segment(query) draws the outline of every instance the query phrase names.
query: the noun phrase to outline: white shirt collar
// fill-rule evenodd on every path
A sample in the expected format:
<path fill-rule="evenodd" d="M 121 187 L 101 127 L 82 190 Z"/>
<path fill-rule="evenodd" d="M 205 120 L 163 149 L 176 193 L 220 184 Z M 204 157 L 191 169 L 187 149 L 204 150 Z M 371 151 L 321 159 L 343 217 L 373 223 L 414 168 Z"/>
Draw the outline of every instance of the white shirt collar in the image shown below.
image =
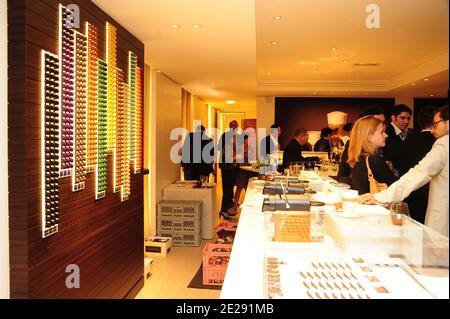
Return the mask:
<path fill-rule="evenodd" d="M 402 132 L 403 132 L 401 129 L 396 126 L 394 122 L 391 122 L 391 126 L 392 125 L 397 136 Z"/>
<path fill-rule="evenodd" d="M 274 136 L 270 135 L 270 137 L 272 141 L 274 144 L 278 144 L 278 141 Z"/>

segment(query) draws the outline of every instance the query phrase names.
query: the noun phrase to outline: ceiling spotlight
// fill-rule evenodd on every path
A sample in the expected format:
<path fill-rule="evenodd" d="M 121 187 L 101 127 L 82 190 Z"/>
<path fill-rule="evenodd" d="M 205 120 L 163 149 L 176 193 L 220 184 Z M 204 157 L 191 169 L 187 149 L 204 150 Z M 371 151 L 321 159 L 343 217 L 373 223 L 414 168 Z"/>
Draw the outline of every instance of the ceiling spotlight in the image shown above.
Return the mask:
<path fill-rule="evenodd" d="M 266 75 L 269 76 L 271 75 L 271 72 L 267 72 Z"/>
<path fill-rule="evenodd" d="M 171 28 L 176 29 L 180 28 L 181 26 L 177 24 L 173 24 L 172 23 Z"/>
<path fill-rule="evenodd" d="M 430 93 L 430 97 L 434 97 L 436 95 L 432 93 L 431 95 Z"/>
<path fill-rule="evenodd" d="M 425 78 L 424 81 L 429 81 L 429 78 Z"/>
<path fill-rule="evenodd" d="M 283 18 L 280 16 L 274 16 L 273 19 L 276 20 L 280 20 Z"/>
<path fill-rule="evenodd" d="M 198 24 L 194 24 L 193 23 L 192 28 L 197 29 L 202 27 L 202 25 Z"/>
<path fill-rule="evenodd" d="M 331 47 L 331 51 L 336 51 L 338 49 L 335 47 Z"/>
<path fill-rule="evenodd" d="M 409 84 L 412 86 L 413 86 L 417 85 L 414 83 Z"/>
<path fill-rule="evenodd" d="M 346 64 L 350 61 L 347 60 L 343 60 L 341 61 Z"/>
<path fill-rule="evenodd" d="M 271 41 L 270 43 L 273 45 L 278 45 L 278 42 L 276 41 Z"/>
<path fill-rule="evenodd" d="M 236 101 L 234 100 L 228 100 L 224 102 L 227 104 L 230 105 L 236 104 Z"/>

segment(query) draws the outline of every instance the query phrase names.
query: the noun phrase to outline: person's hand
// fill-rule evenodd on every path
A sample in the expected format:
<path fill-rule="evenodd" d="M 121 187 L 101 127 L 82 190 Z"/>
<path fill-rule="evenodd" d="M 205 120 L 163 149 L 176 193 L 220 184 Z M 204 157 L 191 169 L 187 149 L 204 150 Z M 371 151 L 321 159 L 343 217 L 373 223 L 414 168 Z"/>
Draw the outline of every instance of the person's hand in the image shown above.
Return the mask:
<path fill-rule="evenodd" d="M 390 161 L 385 161 L 388 166 L 392 172 L 394 171 L 394 167 L 392 162 Z"/>
<path fill-rule="evenodd" d="M 377 183 L 377 187 L 379 192 L 388 188 L 388 185 L 385 183 Z"/>
<path fill-rule="evenodd" d="M 369 193 L 365 193 L 367 194 L 360 195 L 358 201 L 361 204 L 370 205 L 374 205 L 378 204 L 378 203 L 374 197 L 374 195 Z"/>

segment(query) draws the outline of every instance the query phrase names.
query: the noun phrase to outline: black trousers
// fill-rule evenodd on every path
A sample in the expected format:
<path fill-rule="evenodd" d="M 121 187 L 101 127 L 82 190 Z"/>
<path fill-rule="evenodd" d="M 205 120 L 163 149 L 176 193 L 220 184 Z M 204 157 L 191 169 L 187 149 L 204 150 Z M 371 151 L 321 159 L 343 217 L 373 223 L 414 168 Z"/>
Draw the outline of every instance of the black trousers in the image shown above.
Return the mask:
<path fill-rule="evenodd" d="M 234 205 L 234 188 L 238 171 L 236 167 L 232 166 L 233 167 L 221 168 L 222 185 L 222 189 L 223 193 L 222 200 L 221 211 L 226 211 Z"/>
<path fill-rule="evenodd" d="M 199 171 L 197 169 L 193 168 L 184 168 L 184 179 L 187 180 L 199 180 L 201 175 Z"/>

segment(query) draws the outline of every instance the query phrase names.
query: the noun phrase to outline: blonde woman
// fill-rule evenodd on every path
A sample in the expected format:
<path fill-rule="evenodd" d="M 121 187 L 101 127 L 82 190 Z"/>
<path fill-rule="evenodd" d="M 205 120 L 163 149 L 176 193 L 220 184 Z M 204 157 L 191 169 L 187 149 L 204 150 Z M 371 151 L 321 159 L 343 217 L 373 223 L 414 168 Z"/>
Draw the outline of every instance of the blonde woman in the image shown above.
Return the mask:
<path fill-rule="evenodd" d="M 351 168 L 352 189 L 358 190 L 360 194 L 369 193 L 370 189 L 366 159 L 368 156 L 368 162 L 374 178 L 378 183 L 390 185 L 396 181 L 397 179 L 390 167 L 379 154 L 379 149 L 384 147 L 387 136 L 385 132 L 385 127 L 384 122 L 379 119 L 372 116 L 365 116 L 357 121 L 354 125 L 351 133 L 348 154 L 348 158 L 347 162 Z"/>
<path fill-rule="evenodd" d="M 448 237 L 449 233 L 449 128 L 449 107 L 447 105 L 437 110 L 434 116 L 432 127 L 432 133 L 437 139 L 432 148 L 418 164 L 412 168 L 395 183 L 387 189 L 375 194 L 365 194 L 360 197 L 360 203 L 367 204 L 387 203 L 391 202 L 400 201 L 407 197 L 410 193 L 427 183 L 430 182 L 430 188 L 425 223 L 428 226 Z"/>

